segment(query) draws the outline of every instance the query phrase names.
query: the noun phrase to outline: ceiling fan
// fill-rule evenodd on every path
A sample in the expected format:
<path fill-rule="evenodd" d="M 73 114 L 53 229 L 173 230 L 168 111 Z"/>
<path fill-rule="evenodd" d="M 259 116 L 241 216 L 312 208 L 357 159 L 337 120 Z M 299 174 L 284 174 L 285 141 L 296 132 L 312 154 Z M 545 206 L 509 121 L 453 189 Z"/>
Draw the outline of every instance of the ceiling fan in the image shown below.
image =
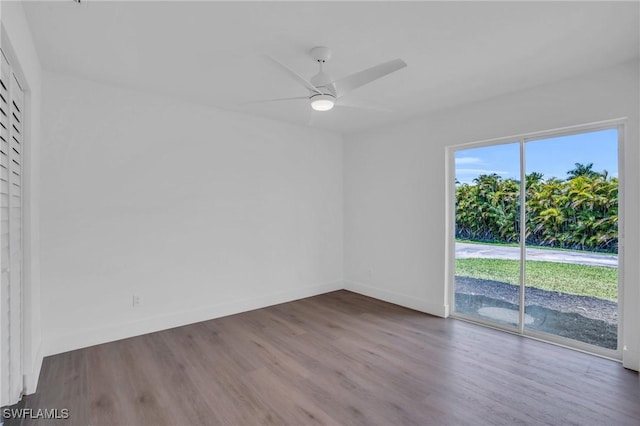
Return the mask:
<path fill-rule="evenodd" d="M 272 57 L 267 56 L 310 92 L 307 96 L 264 100 L 258 102 L 271 102 L 306 99 L 310 101 L 311 108 L 316 111 L 329 111 L 336 105 L 360 107 L 368 108 L 367 106 L 348 103 L 342 99 L 345 95 L 355 89 L 365 85 L 407 66 L 403 59 L 395 59 L 358 72 L 336 80 L 332 79 L 330 75 L 324 72 L 323 66 L 331 57 L 331 49 L 321 46 L 310 50 L 310 55 L 319 65 L 319 72 L 308 80 L 286 65 Z"/>

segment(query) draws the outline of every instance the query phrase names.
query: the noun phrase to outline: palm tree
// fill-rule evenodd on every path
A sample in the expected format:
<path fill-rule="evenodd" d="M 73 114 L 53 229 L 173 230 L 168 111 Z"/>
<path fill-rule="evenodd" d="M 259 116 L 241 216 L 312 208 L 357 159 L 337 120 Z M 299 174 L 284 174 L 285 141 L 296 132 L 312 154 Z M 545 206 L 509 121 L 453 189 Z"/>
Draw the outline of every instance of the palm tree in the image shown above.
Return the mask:
<path fill-rule="evenodd" d="M 593 163 L 584 164 L 580 163 L 574 163 L 575 168 L 567 171 L 568 179 L 572 179 L 580 176 L 595 177 L 600 176 L 600 173 L 593 171 Z"/>
<path fill-rule="evenodd" d="M 534 186 L 540 183 L 541 182 L 544 175 L 542 173 L 533 171 L 525 176 L 525 180 L 527 185 L 527 187 Z"/>

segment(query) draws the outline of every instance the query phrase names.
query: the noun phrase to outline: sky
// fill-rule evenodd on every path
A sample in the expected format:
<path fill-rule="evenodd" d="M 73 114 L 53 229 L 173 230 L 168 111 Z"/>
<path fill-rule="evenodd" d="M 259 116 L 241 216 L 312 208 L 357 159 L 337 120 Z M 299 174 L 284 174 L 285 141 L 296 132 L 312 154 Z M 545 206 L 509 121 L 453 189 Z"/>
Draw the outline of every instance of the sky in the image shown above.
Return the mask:
<path fill-rule="evenodd" d="M 543 174 L 543 179 L 548 179 L 552 177 L 563 179 L 567 177 L 567 172 L 575 167 L 574 163 L 593 164 L 593 171 L 601 172 L 606 169 L 611 177 L 618 177 L 618 139 L 617 128 L 526 142 L 526 174 L 536 171 Z M 519 164 L 519 146 L 517 142 L 456 151 L 455 159 L 456 169 L 456 179 L 462 183 L 471 183 L 478 175 L 495 173 L 505 178 L 519 179 L 520 175 Z"/>

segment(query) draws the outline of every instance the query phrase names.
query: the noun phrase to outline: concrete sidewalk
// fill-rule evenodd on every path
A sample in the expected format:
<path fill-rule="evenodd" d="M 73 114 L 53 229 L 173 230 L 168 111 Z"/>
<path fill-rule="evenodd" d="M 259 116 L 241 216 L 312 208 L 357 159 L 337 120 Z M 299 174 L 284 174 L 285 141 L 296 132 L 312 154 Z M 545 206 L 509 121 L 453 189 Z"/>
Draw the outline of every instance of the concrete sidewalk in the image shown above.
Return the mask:
<path fill-rule="evenodd" d="M 531 248 L 526 248 L 526 260 L 545 261 L 578 264 L 594 266 L 618 267 L 618 256 L 610 254 L 603 254 L 584 251 L 582 252 L 554 250 Z M 478 244 L 456 242 L 456 258 L 462 259 L 471 258 L 488 258 L 520 260 L 520 247 L 515 247 L 494 245 Z"/>

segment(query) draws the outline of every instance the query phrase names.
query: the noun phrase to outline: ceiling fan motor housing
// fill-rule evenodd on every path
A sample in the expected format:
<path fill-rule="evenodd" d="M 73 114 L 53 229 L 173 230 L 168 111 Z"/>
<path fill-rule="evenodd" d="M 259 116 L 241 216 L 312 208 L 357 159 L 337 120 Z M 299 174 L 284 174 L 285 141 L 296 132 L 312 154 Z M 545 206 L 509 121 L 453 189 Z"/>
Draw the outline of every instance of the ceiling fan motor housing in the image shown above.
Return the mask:
<path fill-rule="evenodd" d="M 333 79 L 328 74 L 323 71 L 323 64 L 331 58 L 331 51 L 328 47 L 321 46 L 310 49 L 310 54 L 319 64 L 320 69 L 318 73 L 309 80 L 315 87 L 319 89 L 325 94 L 335 97 L 336 93 L 335 87 L 332 83 Z"/>
<path fill-rule="evenodd" d="M 335 88 L 332 83 L 332 78 L 328 74 L 323 71 L 321 71 L 311 78 L 310 82 L 317 88 L 324 93 L 330 94 L 335 97 Z"/>

